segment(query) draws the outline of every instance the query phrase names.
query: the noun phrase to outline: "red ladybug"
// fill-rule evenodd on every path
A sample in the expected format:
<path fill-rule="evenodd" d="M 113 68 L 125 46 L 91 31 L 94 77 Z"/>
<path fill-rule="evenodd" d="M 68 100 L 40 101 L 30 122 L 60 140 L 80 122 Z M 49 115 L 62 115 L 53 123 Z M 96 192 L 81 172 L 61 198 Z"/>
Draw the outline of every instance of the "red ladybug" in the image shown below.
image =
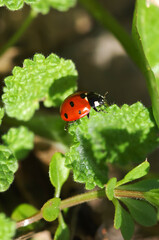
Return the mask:
<path fill-rule="evenodd" d="M 83 117 L 84 117 L 86 114 L 89 119 L 89 113 L 91 109 L 91 107 L 96 111 L 98 111 L 96 107 L 105 103 L 104 98 L 104 97 L 96 93 L 92 92 L 77 92 L 67 97 L 62 104 L 60 108 L 60 112 L 61 118 L 65 121 L 74 121 Z"/>

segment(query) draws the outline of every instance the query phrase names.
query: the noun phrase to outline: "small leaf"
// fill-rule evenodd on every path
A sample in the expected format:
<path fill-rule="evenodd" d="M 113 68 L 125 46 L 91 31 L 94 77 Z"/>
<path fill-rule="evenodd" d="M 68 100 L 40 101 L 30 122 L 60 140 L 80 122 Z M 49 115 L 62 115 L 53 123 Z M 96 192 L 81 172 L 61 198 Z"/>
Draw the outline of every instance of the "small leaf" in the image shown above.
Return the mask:
<path fill-rule="evenodd" d="M 65 167 L 65 156 L 60 153 L 55 153 L 52 158 L 49 167 L 49 174 L 50 180 L 52 184 L 56 189 L 55 196 L 58 197 L 59 197 L 62 186 L 67 179 L 69 174 L 69 169 Z"/>
<path fill-rule="evenodd" d="M 11 183 L 12 183 L 14 178 L 14 174 L 18 168 L 17 160 L 9 148 L 3 145 L 0 145 L 0 192 L 6 191 L 9 187 Z"/>
<path fill-rule="evenodd" d="M 143 194 L 146 200 L 156 207 L 159 208 L 159 189 L 153 189 L 147 192 L 144 192 Z"/>
<path fill-rule="evenodd" d="M 142 163 L 136 167 L 126 174 L 124 178 L 118 182 L 117 181 L 116 187 L 117 187 L 121 185 L 132 181 L 142 177 L 146 175 L 148 173 L 150 166 L 149 162 L 146 161 Z"/>
<path fill-rule="evenodd" d="M 128 208 L 131 214 L 135 221 L 144 226 L 152 226 L 156 224 L 157 222 L 157 213 L 153 207 L 148 203 L 142 200 L 139 200 L 127 198 L 120 198 L 120 199 Z"/>
<path fill-rule="evenodd" d="M 66 97 L 67 96 L 76 90 L 77 71 L 75 70 L 75 66 L 71 60 L 65 60 L 53 54 L 49 55 L 46 59 L 42 54 L 35 54 L 33 60 L 27 59 L 25 60 L 22 68 L 18 67 L 14 67 L 13 72 L 12 70 L 13 75 L 8 77 L 4 79 L 6 87 L 3 88 L 4 93 L 2 97 L 5 107 L 7 113 L 10 117 L 14 117 L 19 120 L 23 120 L 27 121 L 34 115 L 35 110 L 39 109 L 39 102 L 43 99 L 45 106 L 59 106 Z M 64 85 L 66 87 L 60 87 Z"/>
<path fill-rule="evenodd" d="M 61 199 L 59 198 L 55 198 L 51 199 L 44 204 L 41 210 L 42 210 L 43 217 L 46 221 L 50 222 L 55 220 L 58 216 L 60 211 L 60 207 Z"/>
<path fill-rule="evenodd" d="M 25 204 L 20 204 L 20 205 L 16 207 L 12 213 L 11 218 L 17 222 L 28 218 L 31 217 L 39 212 L 38 209 L 37 209 L 33 206 L 29 204 L 23 203 Z M 31 231 L 35 230 L 34 231 L 38 228 L 42 226 L 42 223 L 39 221 L 37 221 L 33 223 L 28 225 L 26 220 L 26 226 L 24 223 L 23 230 L 24 231 Z"/>
<path fill-rule="evenodd" d="M 134 223 L 132 218 L 130 214 L 122 207 L 117 199 L 113 199 L 113 203 L 115 207 L 115 212 L 114 223 L 114 227 L 117 229 L 119 229 L 119 227 L 124 238 L 124 240 L 130 240 L 133 234 L 134 230 Z"/>
<path fill-rule="evenodd" d="M 29 4 L 34 11 L 39 12 L 43 14 L 47 14 L 49 12 L 50 8 L 55 8 L 57 10 L 62 11 L 66 11 L 70 8 L 75 6 L 76 2 L 76 0 L 61 0 L 63 1 L 55 0 L 51 0 L 47 1 L 41 0 L 33 0 L 35 1 L 29 0 L 25 0 L 26 3 Z"/>
<path fill-rule="evenodd" d="M 12 11 L 17 10 L 22 8 L 24 4 L 24 0 L 1 0 L 0 2 L 0 6 L 2 6 L 6 5 L 6 7 L 10 10 L 14 10 Z"/>
<path fill-rule="evenodd" d="M 29 204 L 20 204 L 19 206 L 15 208 L 11 216 L 12 219 L 16 221 L 20 221 L 26 218 L 30 217 L 38 212 L 38 210 L 36 208 Z"/>
<path fill-rule="evenodd" d="M 159 187 L 159 179 L 147 179 L 145 180 L 144 180 L 131 184 L 119 186 L 118 188 L 121 189 L 125 190 L 138 191 L 146 192 L 153 189 L 158 189 Z"/>
<path fill-rule="evenodd" d="M 42 14 L 47 14 L 49 11 L 51 7 L 56 9 L 60 11 L 65 11 L 72 7 L 76 4 L 76 0 L 61 0 L 63 1 L 55 0 L 51 0 L 47 1 L 41 0 L 0 0 L 0 6 L 2 6 L 6 5 L 7 8 L 11 10 L 18 10 L 23 7 L 24 2 L 28 4 L 32 7 L 34 11 L 44 13 Z"/>
<path fill-rule="evenodd" d="M 116 185 L 117 179 L 115 178 L 111 178 L 108 182 L 106 186 L 106 194 L 109 200 L 111 201 L 114 197 L 114 189 Z"/>
<path fill-rule="evenodd" d="M 11 219 L 6 217 L 5 214 L 1 213 L 0 214 L 0 239 L 3 240 L 12 240 L 15 234 L 16 230 L 16 223 L 12 220 Z"/>
<path fill-rule="evenodd" d="M 129 162 L 133 163 L 137 162 L 139 163 L 145 160 L 146 156 L 157 147 L 159 142 L 158 129 L 153 119 L 151 111 L 147 109 L 139 102 L 129 106 L 125 104 L 120 108 L 116 105 L 113 105 L 106 108 L 106 112 L 95 112 L 92 108 L 90 112 L 90 118 L 84 117 L 71 124 L 69 127 L 69 133 L 74 137 L 74 143 L 66 155 L 66 163 L 68 167 L 73 169 L 74 180 L 78 182 L 85 183 L 87 189 L 92 189 L 97 185 L 102 188 L 108 180 L 108 170 L 107 163 L 116 163 L 122 165 L 128 164 Z M 148 162 L 143 165 L 148 165 Z"/>
<path fill-rule="evenodd" d="M 12 151 L 15 155 L 17 159 L 22 159 L 26 157 L 29 151 L 29 150 L 33 149 L 34 145 L 33 140 L 34 142 L 34 134 L 25 127 L 23 126 L 18 127 L 20 128 L 10 128 L 10 129 L 7 134 L 3 135 L 2 138 L 3 141 L 5 145 L 7 145 Z"/>
<path fill-rule="evenodd" d="M 123 190 L 136 191 L 141 191 L 146 200 L 156 207 L 159 207 L 159 179 L 147 179 L 145 180 L 144 180 L 131 184 L 119 186 L 118 189 Z"/>
<path fill-rule="evenodd" d="M 50 0 L 50 3 L 51 7 L 52 7 L 60 11 L 66 11 L 71 7 L 75 6 L 76 2 L 76 0 L 65 0 L 61 1 L 57 0 Z"/>
<path fill-rule="evenodd" d="M 70 238 L 70 234 L 69 229 L 65 222 L 64 221 L 63 216 L 62 218 L 62 214 L 60 214 L 59 217 L 59 224 L 57 229 L 55 233 L 54 240 L 69 240 Z"/>
<path fill-rule="evenodd" d="M 121 206 L 118 200 L 117 199 L 113 199 L 113 203 L 115 207 L 115 211 L 114 222 L 114 226 L 117 230 L 118 229 L 121 227 L 122 219 L 122 211 Z"/>
<path fill-rule="evenodd" d="M 134 231 L 134 222 L 130 214 L 122 207 L 121 206 L 122 212 L 122 221 L 120 229 L 123 236 L 124 240 L 130 240 L 132 238 Z"/>

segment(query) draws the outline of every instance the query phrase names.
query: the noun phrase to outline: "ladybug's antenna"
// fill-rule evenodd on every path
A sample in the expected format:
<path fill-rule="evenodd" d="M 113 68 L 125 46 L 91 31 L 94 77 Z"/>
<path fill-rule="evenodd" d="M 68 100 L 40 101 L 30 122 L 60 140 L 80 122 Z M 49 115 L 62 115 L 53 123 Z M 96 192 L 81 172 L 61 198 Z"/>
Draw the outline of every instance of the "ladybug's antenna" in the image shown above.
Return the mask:
<path fill-rule="evenodd" d="M 105 92 L 104 97 L 103 95 L 104 102 L 108 108 L 109 105 L 106 100 L 106 97 L 108 93 L 108 92 L 109 91 Z"/>
<path fill-rule="evenodd" d="M 105 92 L 104 97 L 105 100 L 106 98 L 106 94 L 107 96 L 108 92 L 109 91 Z"/>

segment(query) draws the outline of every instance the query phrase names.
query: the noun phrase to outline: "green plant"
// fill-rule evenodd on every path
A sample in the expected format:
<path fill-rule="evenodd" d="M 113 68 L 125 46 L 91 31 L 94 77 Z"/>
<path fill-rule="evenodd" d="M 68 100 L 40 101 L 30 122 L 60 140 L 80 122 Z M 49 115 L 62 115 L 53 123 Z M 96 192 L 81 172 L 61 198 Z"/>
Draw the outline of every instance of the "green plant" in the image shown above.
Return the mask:
<path fill-rule="evenodd" d="M 121 108 L 116 105 L 105 106 L 106 111 L 96 112 L 91 109 L 91 118 L 84 117 L 69 125 L 68 132 L 64 132 L 64 124 L 59 116 L 49 115 L 40 112 L 35 115 L 35 111 L 39 109 L 39 103 L 43 101 L 44 107 L 58 107 L 66 97 L 77 89 L 77 81 L 78 74 L 74 64 L 71 60 L 65 60 L 52 53 L 46 58 L 41 54 L 35 54 L 33 60 L 25 59 L 22 67 L 14 67 L 12 74 L 4 79 L 5 85 L 3 89 L 2 104 L 0 111 L 0 121 L 3 120 L 2 129 L 7 127 L 8 132 L 1 136 L 2 142 L 0 149 L 0 192 L 7 191 L 14 179 L 14 175 L 18 168 L 18 160 L 25 158 L 34 146 L 34 135 L 38 135 L 52 141 L 60 142 L 67 154 L 55 153 L 52 158 L 49 168 L 49 175 L 51 183 L 55 190 L 54 196 L 43 205 L 39 211 L 32 206 L 27 204 L 19 205 L 14 211 L 10 219 L 0 212 L 0 239 L 8 240 L 15 236 L 16 229 L 27 226 L 34 229 L 36 222 L 42 218 L 49 222 L 58 219 L 58 226 L 53 239 L 69 239 L 70 233 L 63 217 L 62 210 L 78 204 L 100 198 L 108 198 L 115 205 L 114 227 L 121 230 L 124 239 L 130 240 L 134 231 L 134 221 L 144 226 L 151 226 L 157 224 L 157 211 L 159 207 L 159 180 L 154 178 L 140 179 L 148 174 L 150 165 L 146 159 L 149 153 L 158 148 L 159 138 L 158 134 L 159 120 L 158 45 L 159 6 L 153 2 L 144 0 L 137 0 L 133 19 L 132 36 L 129 36 L 119 23 L 95 0 L 78 0 L 102 25 L 110 30 L 122 44 L 126 51 L 145 76 L 152 103 L 152 108 L 146 108 L 139 102 L 130 105 L 124 104 Z M 75 5 L 75 0 L 27 1 L 16 1 L 0 0 L 0 6 L 4 5 L 11 10 L 19 10 L 25 2 L 31 6 L 31 13 L 19 30 L 1 50 L 1 55 L 10 46 L 16 42 L 39 12 L 46 14 L 51 7 L 64 11 Z M 61 201 L 61 188 L 68 178 L 70 169 L 73 171 L 74 180 L 79 183 L 84 183 L 88 192 Z M 108 164 L 115 164 L 119 166 L 130 166 L 130 162 L 139 164 L 128 172 L 123 179 L 117 181 L 117 178 L 108 178 L 109 169 Z M 99 190 L 92 190 L 95 186 L 99 186 Z"/>

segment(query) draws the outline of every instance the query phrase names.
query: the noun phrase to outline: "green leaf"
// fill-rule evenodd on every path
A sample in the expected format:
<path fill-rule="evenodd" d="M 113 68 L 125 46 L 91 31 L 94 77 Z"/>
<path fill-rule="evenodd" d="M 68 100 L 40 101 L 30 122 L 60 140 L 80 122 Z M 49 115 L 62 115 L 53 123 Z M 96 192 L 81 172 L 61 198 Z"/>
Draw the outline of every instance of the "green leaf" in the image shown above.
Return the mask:
<path fill-rule="evenodd" d="M 158 189 L 159 187 L 159 179 L 148 179 L 144 180 L 131 184 L 119 186 L 119 189 L 127 190 L 136 191 L 146 192 L 153 189 Z"/>
<path fill-rule="evenodd" d="M 147 84 L 151 99 L 152 103 L 152 107 L 154 116 L 158 126 L 159 126 L 159 71 L 158 58 L 159 44 L 158 46 L 159 33 L 158 29 L 159 21 L 158 14 L 159 16 L 159 7 L 155 6 L 155 4 L 152 4 L 149 6 L 146 5 L 147 0 L 137 0 L 134 14 L 133 29 L 133 37 L 135 41 L 141 56 L 140 62 L 141 68 L 147 80 Z"/>
<path fill-rule="evenodd" d="M 12 220 L 11 219 L 6 217 L 5 214 L 1 213 L 0 214 L 0 239 L 3 240 L 12 240 L 15 234 L 16 230 L 16 223 Z"/>
<path fill-rule="evenodd" d="M 71 144 L 71 137 L 64 129 L 66 123 L 59 117 L 61 116 L 51 115 L 42 113 L 38 112 L 40 113 L 35 114 L 31 120 L 27 122 L 26 121 L 26 126 L 28 126 L 34 133 L 47 139 L 49 139 L 55 142 L 55 141 L 60 143 L 66 152 L 67 147 Z"/>
<path fill-rule="evenodd" d="M 23 126 L 18 127 L 20 128 L 10 128 L 10 129 L 7 134 L 3 135 L 2 138 L 3 141 L 5 145 L 7 145 L 12 151 L 15 155 L 17 159 L 22 159 L 26 157 L 28 155 L 29 151 L 29 150 L 33 149 L 34 145 L 34 134 L 25 127 Z"/>
<path fill-rule="evenodd" d="M 54 198 L 52 199 L 51 199 L 44 204 L 41 210 L 42 210 L 42 213 L 43 217 L 45 220 L 50 222 L 55 220 L 58 216 L 60 211 L 60 207 L 61 199 L 59 198 Z"/>
<path fill-rule="evenodd" d="M 119 227 L 124 238 L 124 240 L 129 240 L 131 239 L 134 232 L 134 222 L 130 214 L 122 207 L 117 199 L 114 199 L 113 201 L 115 208 L 114 226 L 117 229 L 119 229 Z"/>
<path fill-rule="evenodd" d="M 134 222 L 130 214 L 122 207 L 121 206 L 122 212 L 122 221 L 120 229 L 123 236 L 124 240 L 129 240 L 131 239 L 134 232 Z"/>
<path fill-rule="evenodd" d="M 24 2 L 30 5 L 31 5 L 32 9 L 37 12 L 44 13 L 42 14 L 47 14 L 49 11 L 51 7 L 56 9 L 60 11 L 66 11 L 71 7 L 72 7 L 76 4 L 76 0 L 41 0 L 0 0 L 0 6 L 4 6 L 4 5 L 11 10 L 18 10 L 23 7 Z"/>
<path fill-rule="evenodd" d="M 38 210 L 36 208 L 29 204 L 23 203 L 25 204 L 20 204 L 19 206 L 15 208 L 11 216 L 12 219 L 16 221 L 20 221 L 26 218 L 30 217 L 38 212 Z"/>
<path fill-rule="evenodd" d="M 108 169 L 106 163 L 115 163 L 123 165 L 132 162 L 140 162 L 144 161 L 148 153 L 154 150 L 158 145 L 159 140 L 157 127 L 154 121 L 150 110 L 146 109 L 140 102 L 138 102 L 130 106 L 124 104 L 120 109 L 117 105 L 113 105 L 107 108 L 105 112 L 96 112 L 92 109 L 90 112 L 90 118 L 84 117 L 71 124 L 70 123 L 69 132 L 74 138 L 74 143 L 70 150 L 66 155 L 66 162 L 67 166 L 73 169 L 74 177 L 75 181 L 86 183 L 86 189 L 92 189 L 97 185 L 102 188 L 108 179 Z"/>
<path fill-rule="evenodd" d="M 67 131 L 64 130 L 66 123 L 67 122 L 63 121 L 59 115 L 48 114 L 48 113 L 41 111 L 37 112 L 36 112 L 34 116 L 28 121 L 27 122 L 19 121 L 15 119 L 7 117 L 5 119 L 5 126 L 16 127 L 20 125 L 23 125 L 27 127 L 33 132 L 37 135 L 43 138 L 47 141 L 51 143 L 56 147 L 57 145 L 57 149 L 61 149 L 61 152 L 64 153 L 68 151 L 69 147 L 71 144 L 72 140 L 72 136 L 69 135 Z"/>
<path fill-rule="evenodd" d="M 122 211 L 121 206 L 118 200 L 114 198 L 113 201 L 114 207 L 115 205 L 115 211 L 114 222 L 114 226 L 117 230 L 118 229 L 121 227 L 122 221 Z"/>
<path fill-rule="evenodd" d="M 49 55 L 46 59 L 42 54 L 35 54 L 33 60 L 27 59 L 25 60 L 22 68 L 18 67 L 14 67 L 13 71 L 13 75 L 5 78 L 5 82 L 4 93 L 2 97 L 5 107 L 7 113 L 10 117 L 14 117 L 19 120 L 23 120 L 27 121 L 32 117 L 34 113 L 39 107 L 39 101 L 44 101 L 44 105 L 49 107 L 54 106 L 59 106 L 66 97 L 67 96 L 76 90 L 76 86 L 77 72 L 73 63 L 71 60 L 65 60 L 53 54 Z"/>
<path fill-rule="evenodd" d="M 42 14 L 47 14 L 49 12 L 50 8 L 54 8 L 60 11 L 66 11 L 70 8 L 75 6 L 76 2 L 76 0 L 47 0 L 43 1 L 45 0 L 39 0 L 39 1 L 37 0 L 33 2 L 32 0 L 25 0 L 26 3 L 30 4 L 34 11 L 44 13 Z"/>
<path fill-rule="evenodd" d="M 18 168 L 17 160 L 9 148 L 3 145 L 0 145 L 0 192 L 6 191 L 9 187 L 11 183 L 12 183 L 14 178 L 14 174 Z"/>
<path fill-rule="evenodd" d="M 117 179 L 115 178 L 111 178 L 108 182 L 106 186 L 106 194 L 109 200 L 111 201 L 114 197 L 114 189 L 116 186 Z"/>
<path fill-rule="evenodd" d="M 12 213 L 11 218 L 17 222 L 28 218 L 31 217 L 39 212 L 38 209 L 37 209 L 33 206 L 29 204 L 23 203 L 25 204 L 20 204 L 20 205 L 16 207 Z M 22 230 L 23 232 L 27 231 L 31 231 L 35 230 L 34 231 L 39 228 L 42 227 L 42 223 L 40 221 L 36 221 L 38 222 L 35 222 L 31 224 L 27 225 L 27 223 L 25 226 L 25 223 Z"/>
<path fill-rule="evenodd" d="M 70 238 L 70 234 L 69 229 L 65 222 L 64 221 L 63 216 L 62 218 L 62 214 L 60 214 L 59 217 L 59 224 L 57 229 L 55 233 L 54 240 L 69 240 Z"/>
<path fill-rule="evenodd" d="M 143 194 L 146 200 L 156 207 L 159 208 L 159 188 L 157 189 L 153 189 L 147 192 L 144 192 Z"/>
<path fill-rule="evenodd" d="M 147 174 L 149 170 L 150 166 L 149 162 L 146 161 L 142 163 L 136 167 L 126 174 L 124 178 L 118 182 L 117 181 L 116 187 L 120 186 L 121 185 L 132 181 L 142 177 L 146 175 L 147 175 Z"/>
<path fill-rule="evenodd" d="M 50 180 L 52 184 L 55 188 L 56 189 L 55 194 L 56 197 L 59 197 L 62 186 L 67 179 L 69 174 L 69 169 L 65 167 L 65 156 L 60 153 L 55 153 L 52 158 L 49 167 L 49 174 Z"/>
<path fill-rule="evenodd" d="M 156 224 L 157 222 L 157 213 L 153 207 L 148 203 L 142 200 L 139 200 L 127 198 L 120 198 L 121 201 L 126 205 L 135 221 L 144 226 L 152 226 Z"/>
<path fill-rule="evenodd" d="M 17 10 L 22 8 L 24 4 L 24 0 L 0 0 L 0 6 L 4 6 L 5 5 L 8 9 L 13 10 Z"/>
<path fill-rule="evenodd" d="M 60 11 L 65 11 L 69 9 L 70 7 L 74 7 L 76 3 L 76 0 L 61 0 L 63 1 L 59 0 L 61 1 L 57 0 L 51 0 L 50 3 L 51 6 L 56 9 Z"/>

